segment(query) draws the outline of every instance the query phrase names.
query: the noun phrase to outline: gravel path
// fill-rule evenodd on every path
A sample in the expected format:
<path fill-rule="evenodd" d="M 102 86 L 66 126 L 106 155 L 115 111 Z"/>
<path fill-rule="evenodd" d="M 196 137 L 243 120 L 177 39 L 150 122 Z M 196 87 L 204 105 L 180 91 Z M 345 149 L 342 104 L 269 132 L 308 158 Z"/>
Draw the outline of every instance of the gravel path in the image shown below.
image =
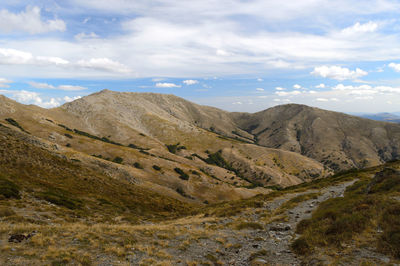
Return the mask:
<path fill-rule="evenodd" d="M 299 193 L 289 194 L 278 198 L 266 203 L 262 208 L 253 213 L 247 215 L 240 214 L 236 216 L 227 218 L 222 218 L 216 222 L 217 229 L 212 233 L 217 233 L 227 241 L 231 245 L 226 245 L 226 243 L 221 243 L 214 238 L 201 238 L 193 243 L 187 244 L 183 250 L 178 248 L 186 239 L 182 236 L 172 240 L 169 244 L 168 253 L 172 255 L 177 265 L 188 265 L 187 261 L 206 262 L 213 261 L 213 265 L 300 265 L 301 261 L 290 249 L 290 244 L 297 236 L 294 232 L 298 222 L 311 217 L 312 211 L 316 209 L 320 203 L 330 198 L 341 197 L 347 187 L 353 184 L 356 180 L 336 185 L 320 190 L 311 190 Z M 272 213 L 277 210 L 282 204 L 295 197 L 300 195 L 320 192 L 318 198 L 300 202 L 297 206 L 282 213 L 287 216 L 284 222 L 275 222 L 265 223 L 265 213 Z M 252 229 L 236 230 L 229 226 L 233 222 L 238 220 L 263 224 L 263 229 Z M 191 229 L 207 231 L 207 227 L 211 223 L 205 222 L 197 226 L 192 226 Z M 132 264 L 140 260 L 131 261 Z"/>

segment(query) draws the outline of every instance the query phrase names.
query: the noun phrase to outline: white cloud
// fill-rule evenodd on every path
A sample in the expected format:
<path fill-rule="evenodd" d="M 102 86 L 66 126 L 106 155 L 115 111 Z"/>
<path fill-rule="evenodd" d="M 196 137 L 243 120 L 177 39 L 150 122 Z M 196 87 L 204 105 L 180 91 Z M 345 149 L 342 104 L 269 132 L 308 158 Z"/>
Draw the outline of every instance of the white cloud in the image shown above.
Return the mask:
<path fill-rule="evenodd" d="M 51 57 L 41 56 L 37 56 L 35 59 L 35 60 L 37 64 L 41 64 L 48 65 L 46 64 L 63 65 L 68 65 L 69 63 L 69 61 L 63 59 L 58 57 Z"/>
<path fill-rule="evenodd" d="M 329 100 L 325 98 L 317 98 L 316 101 L 323 102 L 328 102 Z"/>
<path fill-rule="evenodd" d="M 63 100 L 66 102 L 69 102 L 82 98 L 81 96 L 76 96 L 72 97 L 66 96 L 62 98 L 64 99 Z"/>
<path fill-rule="evenodd" d="M 393 87 L 387 86 L 377 86 L 373 87 L 369 85 L 364 85 L 356 86 L 339 84 L 332 88 L 333 91 L 341 91 L 348 95 L 352 95 L 369 96 L 377 94 L 385 95 L 383 94 L 389 95 L 394 93 L 396 94 L 400 94 L 400 88 Z"/>
<path fill-rule="evenodd" d="M 82 67 L 91 69 L 107 71 L 123 73 L 128 73 L 132 71 L 126 66 L 118 62 L 112 60 L 108 58 L 92 58 L 88 60 L 78 60 L 77 65 Z"/>
<path fill-rule="evenodd" d="M 335 97 L 331 98 L 316 98 L 316 101 L 321 102 L 336 102 L 341 101 L 337 98 L 333 98 Z"/>
<path fill-rule="evenodd" d="M 320 84 L 315 86 L 315 88 L 325 88 L 326 86 L 326 85 L 322 83 Z"/>
<path fill-rule="evenodd" d="M 354 71 L 347 68 L 343 68 L 339 66 L 321 66 L 319 67 L 315 67 L 311 74 L 325 78 L 329 78 L 338 80 L 355 79 L 362 77 L 368 74 L 368 72 L 358 68 Z"/>
<path fill-rule="evenodd" d="M 265 90 L 262 88 L 256 88 L 257 91 L 263 92 Z"/>
<path fill-rule="evenodd" d="M 41 89 L 54 89 L 56 88 L 52 85 L 45 83 L 32 82 L 34 81 L 30 82 L 28 82 L 29 85 L 34 88 Z"/>
<path fill-rule="evenodd" d="M 187 85 L 191 85 L 198 84 L 198 81 L 196 80 L 184 80 L 183 83 Z"/>
<path fill-rule="evenodd" d="M 375 98 L 372 96 L 358 96 L 356 97 L 355 98 L 355 99 L 360 100 L 372 100 Z"/>
<path fill-rule="evenodd" d="M 33 56 L 31 53 L 19 50 L 13 49 L 8 49 L 0 48 L 0 64 L 9 65 L 53 65 L 64 66 L 69 64 L 69 61 L 66 60 L 59 57 L 39 56 Z"/>
<path fill-rule="evenodd" d="M 61 85 L 57 87 L 57 89 L 67 91 L 79 91 L 88 89 L 88 88 L 80 86 L 70 85 Z"/>
<path fill-rule="evenodd" d="M 6 49 L 0 48 L 0 64 L 28 64 L 32 62 L 33 61 L 33 57 L 31 53 L 21 51 L 13 49 Z"/>
<path fill-rule="evenodd" d="M 9 88 L 10 86 L 9 84 L 14 82 L 12 81 L 4 78 L 0 78 L 0 88 Z"/>
<path fill-rule="evenodd" d="M 243 103 L 239 101 L 231 103 L 234 105 L 242 105 Z"/>
<path fill-rule="evenodd" d="M 65 8 L 72 6 L 81 12 L 81 16 L 70 18 L 80 20 L 73 23 L 76 39 L 71 39 L 69 34 L 61 36 L 54 35 L 44 38 L 27 38 L 23 41 L 3 38 L 0 46 L 27 51 L 33 56 L 39 55 L 61 58 L 69 62 L 61 71 L 53 67 L 44 71 L 31 67 L 16 66 L 1 75 L 25 76 L 27 72 L 45 77 L 92 77 L 111 78 L 122 73 L 129 77 L 150 77 L 154 76 L 177 77 L 202 77 L 218 75 L 252 74 L 253 78 L 264 75 L 272 69 L 285 68 L 305 68 L 337 62 L 349 63 L 354 62 L 394 60 L 399 54 L 400 38 L 395 30 L 376 30 L 374 23 L 381 27 L 381 22 L 361 23 L 356 24 L 343 31 L 368 32 L 354 38 L 342 33 L 338 28 L 366 18 L 368 14 L 375 14 L 392 10 L 399 10 L 399 5 L 391 0 L 372 0 L 366 5 L 356 1 L 335 0 L 334 9 L 323 1 L 308 0 L 304 1 L 290 1 L 290 4 L 279 4 L 273 1 L 256 0 L 251 2 L 238 0 L 204 1 L 189 1 L 182 3 L 170 0 L 162 1 L 163 5 L 155 5 L 143 0 L 134 1 L 118 0 L 112 1 L 112 5 L 105 0 L 70 1 L 57 1 L 59 16 L 70 15 Z M 117 19 L 111 27 L 103 27 L 102 23 L 91 23 L 89 28 L 81 29 L 84 18 L 96 17 L 100 21 L 103 14 L 125 19 Z M 125 66 L 118 65 L 110 66 L 109 62 L 102 63 L 90 62 L 90 58 L 108 58 Z M 269 25 L 278 21 L 285 31 L 269 31 Z M 239 23 L 238 17 L 245 15 L 249 18 L 249 23 Z M 75 64 L 80 59 L 85 69 Z M 266 16 L 264 10 L 275 10 Z M 388 18 L 390 26 L 396 26 L 396 22 L 390 22 Z M 303 25 L 314 25 L 312 30 Z M 95 33 L 102 33 L 100 38 L 96 38 Z M 39 18 L 46 23 L 44 14 Z M 129 14 L 129 16 L 120 16 L 116 14 Z M 2 27 L 7 27 L 7 23 L 1 23 Z M 109 71 L 105 77 L 103 70 Z M 338 17 L 343 18 L 339 23 Z M 82 54 L 86 58 L 79 58 Z"/>
<path fill-rule="evenodd" d="M 298 84 L 297 84 L 293 85 L 294 90 L 295 89 L 299 89 L 303 87 L 302 86 Z"/>
<path fill-rule="evenodd" d="M 50 84 L 44 83 L 34 82 L 32 81 L 27 83 L 33 88 L 40 89 L 52 89 L 68 91 L 79 91 L 88 89 L 88 88 L 80 86 L 70 85 L 66 85 L 54 86 Z"/>
<path fill-rule="evenodd" d="M 96 33 L 92 32 L 88 33 L 88 34 L 84 32 L 82 32 L 80 33 L 75 35 L 74 38 L 79 41 L 87 39 L 92 39 L 99 38 L 99 37 Z"/>
<path fill-rule="evenodd" d="M 342 30 L 342 33 L 346 35 L 351 35 L 358 34 L 375 32 L 378 28 L 378 24 L 375 22 L 369 21 L 369 22 L 362 24 L 361 24 L 358 22 L 351 26 Z"/>
<path fill-rule="evenodd" d="M 257 78 L 257 81 L 260 82 L 265 81 L 261 78 Z"/>
<path fill-rule="evenodd" d="M 400 72 L 400 64 L 392 63 L 391 62 L 388 66 L 393 69 L 397 72 Z"/>
<path fill-rule="evenodd" d="M 156 84 L 155 86 L 159 88 L 177 88 L 181 87 L 181 85 L 177 85 L 173 83 L 159 83 L 161 82 L 157 83 Z"/>
<path fill-rule="evenodd" d="M 275 90 L 279 91 L 286 90 L 286 88 L 280 87 L 276 87 Z"/>
<path fill-rule="evenodd" d="M 9 94 L 11 94 L 11 98 L 15 100 L 24 104 L 33 104 L 46 108 L 51 108 L 56 107 L 60 105 L 60 102 L 55 99 L 56 98 L 51 98 L 47 101 L 42 98 L 39 93 L 23 90 L 19 90 L 21 91 L 8 91 Z"/>
<path fill-rule="evenodd" d="M 34 7 L 28 6 L 25 11 L 18 13 L 13 13 L 5 9 L 0 10 L 0 31 L 5 33 L 16 32 L 27 32 L 31 34 L 36 34 L 49 32 L 54 31 L 66 31 L 66 25 L 64 21 L 59 19 L 56 19 L 44 21 L 42 20 L 39 7 Z"/>
<path fill-rule="evenodd" d="M 293 91 L 288 92 L 284 91 L 276 91 L 275 94 L 279 96 L 291 96 L 300 95 L 301 93 L 301 91 L 295 90 Z"/>

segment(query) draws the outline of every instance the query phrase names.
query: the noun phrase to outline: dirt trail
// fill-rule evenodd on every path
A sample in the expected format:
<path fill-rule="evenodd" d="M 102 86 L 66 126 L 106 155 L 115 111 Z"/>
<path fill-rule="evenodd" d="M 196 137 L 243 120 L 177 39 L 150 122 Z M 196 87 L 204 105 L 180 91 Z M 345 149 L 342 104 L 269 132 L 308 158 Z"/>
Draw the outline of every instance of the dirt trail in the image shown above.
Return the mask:
<path fill-rule="evenodd" d="M 247 239 L 243 239 L 243 246 L 241 252 L 235 257 L 233 253 L 233 258 L 228 261 L 228 265 L 248 265 L 252 262 L 248 259 L 253 259 L 253 264 L 260 265 L 266 264 L 279 265 L 299 265 L 300 261 L 290 249 L 290 244 L 297 236 L 294 232 L 299 221 L 312 217 L 312 211 L 316 209 L 320 203 L 330 198 L 341 197 L 347 187 L 353 184 L 356 180 L 348 182 L 343 183 L 320 190 L 311 190 L 304 192 L 287 195 L 283 198 L 276 199 L 267 205 L 266 208 L 273 211 L 279 208 L 282 204 L 295 197 L 304 194 L 319 192 L 321 193 L 316 199 L 312 199 L 301 202 L 295 207 L 286 211 L 284 214 L 288 217 L 287 222 L 273 222 L 268 224 L 265 231 L 255 231 L 251 232 L 253 239 L 265 239 L 262 241 L 256 241 L 246 242 Z M 249 254 L 255 254 L 261 250 L 267 251 L 265 255 L 261 251 L 259 255 L 254 255 L 253 258 L 249 258 Z M 258 221 L 260 217 L 254 216 L 251 220 Z"/>
<path fill-rule="evenodd" d="M 317 190 L 310 190 L 298 193 L 288 194 L 265 203 L 264 206 L 248 213 L 226 218 L 220 218 L 212 220 L 203 219 L 205 220 L 195 225 L 185 225 L 190 233 L 186 235 L 180 235 L 170 240 L 168 247 L 166 250 L 172 256 L 175 265 L 188 265 L 188 262 L 213 262 L 208 265 L 300 265 L 301 261 L 290 249 L 290 244 L 297 236 L 295 233 L 297 223 L 304 219 L 311 217 L 312 211 L 316 209 L 320 203 L 330 198 L 341 197 L 347 187 L 353 184 L 356 180 L 344 183 Z M 286 215 L 285 222 L 266 222 L 269 216 L 278 210 L 281 205 L 297 196 L 310 193 L 319 193 L 317 198 L 312 199 L 300 202 L 296 207 L 286 210 L 281 213 L 281 217 Z M 257 223 L 261 228 L 238 230 L 232 228 L 232 224 L 238 221 L 248 223 Z M 194 241 L 189 241 L 189 238 L 196 232 L 208 232 L 213 237 L 200 237 Z M 140 256 L 130 257 L 129 264 L 137 264 L 144 258 Z"/>

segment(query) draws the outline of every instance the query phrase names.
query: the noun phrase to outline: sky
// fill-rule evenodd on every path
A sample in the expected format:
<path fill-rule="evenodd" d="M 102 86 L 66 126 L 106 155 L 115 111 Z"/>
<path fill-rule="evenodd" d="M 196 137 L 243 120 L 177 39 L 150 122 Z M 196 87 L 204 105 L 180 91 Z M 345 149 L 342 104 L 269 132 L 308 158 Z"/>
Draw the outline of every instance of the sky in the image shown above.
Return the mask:
<path fill-rule="evenodd" d="M 0 93 L 24 104 L 34 104 L 47 108 L 55 107 L 103 89 L 131 92 L 152 92 L 173 94 L 200 104 L 213 106 L 230 111 L 256 112 L 281 104 L 298 103 L 341 112 L 356 113 L 400 112 L 400 1 L 382 0 L 288 0 L 284 1 L 262 0 L 195 0 L 191 1 L 157 0 L 1 0 L 0 5 Z"/>

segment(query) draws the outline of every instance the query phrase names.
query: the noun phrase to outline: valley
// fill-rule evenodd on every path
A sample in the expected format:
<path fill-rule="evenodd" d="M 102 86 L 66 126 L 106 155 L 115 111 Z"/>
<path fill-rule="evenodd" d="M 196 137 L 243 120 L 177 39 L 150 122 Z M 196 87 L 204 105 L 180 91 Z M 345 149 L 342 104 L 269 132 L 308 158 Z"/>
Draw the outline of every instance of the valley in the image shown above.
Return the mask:
<path fill-rule="evenodd" d="M 0 95 L 0 239 L 1 247 L 0 264 L 5 265 L 62 265 L 67 264 L 98 265 L 291 265 L 344 262 L 348 265 L 392 263 L 399 263 L 398 243 L 389 236 L 398 233 L 397 208 L 399 169 L 400 125 L 370 120 L 296 104 L 278 106 L 258 113 L 230 113 L 216 108 L 198 105 L 172 95 L 148 93 L 122 93 L 105 90 L 52 109 L 45 109 L 32 105 L 23 105 Z M 8 242 L 11 235 L 35 233 L 19 243 Z M 388 224 L 382 218 L 387 216 L 395 222 Z"/>

